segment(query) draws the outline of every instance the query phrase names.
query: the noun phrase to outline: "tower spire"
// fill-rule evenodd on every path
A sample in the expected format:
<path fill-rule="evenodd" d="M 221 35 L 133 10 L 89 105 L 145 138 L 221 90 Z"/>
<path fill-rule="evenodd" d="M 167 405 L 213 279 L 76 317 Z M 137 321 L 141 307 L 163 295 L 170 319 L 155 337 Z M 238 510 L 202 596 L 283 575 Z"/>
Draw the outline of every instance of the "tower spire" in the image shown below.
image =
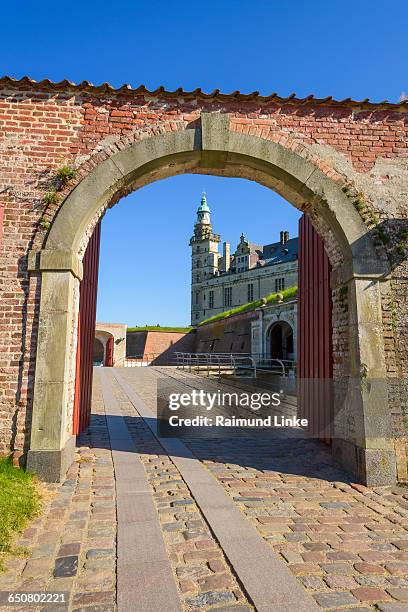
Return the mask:
<path fill-rule="evenodd" d="M 211 212 L 209 207 L 207 203 L 206 194 L 204 191 L 202 193 L 201 202 L 199 207 L 197 211 L 197 223 L 201 225 L 211 225 L 211 218 L 210 214 Z"/>

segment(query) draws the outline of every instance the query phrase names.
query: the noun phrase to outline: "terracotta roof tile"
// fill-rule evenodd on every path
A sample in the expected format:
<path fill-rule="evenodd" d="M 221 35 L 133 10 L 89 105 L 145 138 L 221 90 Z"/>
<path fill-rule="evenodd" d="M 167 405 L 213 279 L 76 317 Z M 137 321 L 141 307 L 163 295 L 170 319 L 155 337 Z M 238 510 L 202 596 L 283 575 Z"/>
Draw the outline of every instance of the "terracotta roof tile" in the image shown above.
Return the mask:
<path fill-rule="evenodd" d="M 218 88 L 209 93 L 203 92 L 201 88 L 186 92 L 182 87 L 172 91 L 167 91 L 163 85 L 151 91 L 143 85 L 134 88 L 128 84 L 115 88 L 106 82 L 96 86 L 85 80 L 78 84 L 66 79 L 59 82 L 54 82 L 48 79 L 37 81 L 26 76 L 16 79 L 9 76 L 2 76 L 0 80 L 0 86 L 16 88 L 28 87 L 37 90 L 57 91 L 66 90 L 74 92 L 88 92 L 92 94 L 101 94 L 105 93 L 116 94 L 144 95 L 155 97 L 172 98 L 183 97 L 187 99 L 196 98 L 208 100 L 213 99 L 221 102 L 235 100 L 255 100 L 261 103 L 272 101 L 280 103 L 295 102 L 299 104 L 308 104 L 308 103 L 337 106 L 379 107 L 408 109 L 408 100 L 396 103 L 385 100 L 378 102 L 372 101 L 368 98 L 359 101 L 348 98 L 341 100 L 334 100 L 332 96 L 317 98 L 312 94 L 300 99 L 294 92 L 286 97 L 281 97 L 275 92 L 265 96 L 256 91 L 248 93 L 242 93 L 238 90 L 230 93 L 222 93 Z"/>

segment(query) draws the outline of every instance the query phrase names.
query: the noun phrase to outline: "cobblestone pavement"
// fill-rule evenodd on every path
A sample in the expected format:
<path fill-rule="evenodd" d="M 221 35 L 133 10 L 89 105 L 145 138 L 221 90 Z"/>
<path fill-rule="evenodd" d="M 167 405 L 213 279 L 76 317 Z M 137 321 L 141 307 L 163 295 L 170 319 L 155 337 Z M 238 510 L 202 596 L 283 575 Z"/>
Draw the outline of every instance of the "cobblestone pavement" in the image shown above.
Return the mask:
<path fill-rule="evenodd" d="M 338 609 L 379 610 L 386 612 L 400 612 L 408 610 L 408 489 L 403 487 L 370 489 L 350 482 L 346 475 L 332 466 L 329 449 L 323 444 L 310 440 L 277 440 L 272 443 L 267 440 L 236 439 L 232 440 L 188 440 L 188 446 L 213 474 L 266 542 L 275 551 L 322 608 L 334 610 Z M 154 410 L 155 394 L 155 379 L 166 371 L 162 368 L 146 368 L 136 374 L 125 371 L 127 380 Z M 209 384 L 203 378 L 196 386 Z"/>
<path fill-rule="evenodd" d="M 15 592 L 66 592 L 70 610 L 80 612 L 84 610 L 96 612 L 107 612 L 115 610 L 116 586 L 116 530 L 115 483 L 104 409 L 98 383 L 94 387 L 93 413 L 89 434 L 80 439 L 76 461 L 68 472 L 66 480 L 60 485 L 44 485 L 44 502 L 42 515 L 33 521 L 15 544 L 26 547 L 28 556 L 24 558 L 10 557 L 6 563 L 7 570 L 0 575 L 0 590 L 9 590 Z M 3 611 L 18 610 L 51 610 L 55 612 L 67 610 L 67 606 L 36 607 L 32 605 L 1 607 Z"/>
<path fill-rule="evenodd" d="M 179 472 L 169 457 L 163 453 L 163 449 L 142 418 L 135 418 L 135 411 L 121 388 L 115 383 L 115 395 L 121 406 L 122 413 L 145 468 L 150 483 L 163 533 L 164 541 L 171 563 L 183 608 L 192 612 L 222 607 L 225 612 L 248 612 L 253 609 L 246 598 L 222 551 Z"/>
<path fill-rule="evenodd" d="M 331 465 L 329 450 L 322 444 L 304 440 L 218 440 L 185 440 L 195 455 L 214 476 L 243 514 L 317 602 L 322 609 L 397 612 L 408 611 L 408 490 L 401 487 L 370 489 L 351 483 L 344 474 Z M 21 536 L 16 545 L 27 547 L 30 555 L 25 558 L 9 557 L 6 573 L 0 574 L 0 590 L 68 592 L 70 611 L 106 612 L 116 610 L 116 522 L 114 473 L 99 381 L 96 375 L 94 387 L 93 414 L 89 433 L 81 438 L 76 462 L 61 485 L 45 485 L 44 511 Z M 114 391 L 149 481 L 182 608 L 194 612 L 212 609 L 227 612 L 248 612 L 253 609 L 244 589 L 179 472 L 118 384 L 114 382 Z M 122 369 L 121 374 L 151 409 L 155 410 L 156 380 L 167 372 L 162 368 Z M 175 388 L 186 390 L 185 384 L 209 384 L 194 377 L 184 377 L 172 371 Z M 47 610 L 51 608 L 23 606 L 0 610 Z M 56 612 L 68 608 L 52 606 Z"/>

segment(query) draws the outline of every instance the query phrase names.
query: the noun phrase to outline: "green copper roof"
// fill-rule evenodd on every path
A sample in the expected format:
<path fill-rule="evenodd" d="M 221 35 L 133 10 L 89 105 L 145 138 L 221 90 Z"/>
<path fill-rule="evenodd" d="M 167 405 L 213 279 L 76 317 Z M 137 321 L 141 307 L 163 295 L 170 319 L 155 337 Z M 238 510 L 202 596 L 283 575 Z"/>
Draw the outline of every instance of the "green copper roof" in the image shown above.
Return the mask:
<path fill-rule="evenodd" d="M 207 203 L 206 196 L 205 192 L 202 193 L 201 203 L 197 211 L 198 212 L 210 212 L 210 210 Z"/>

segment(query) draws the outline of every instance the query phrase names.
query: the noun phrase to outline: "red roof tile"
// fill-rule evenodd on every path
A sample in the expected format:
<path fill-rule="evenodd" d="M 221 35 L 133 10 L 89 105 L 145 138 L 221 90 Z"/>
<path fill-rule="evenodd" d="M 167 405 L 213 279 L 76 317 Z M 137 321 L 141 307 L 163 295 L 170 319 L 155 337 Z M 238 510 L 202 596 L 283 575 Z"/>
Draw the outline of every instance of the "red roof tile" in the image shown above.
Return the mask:
<path fill-rule="evenodd" d="M 403 108 L 408 109 L 408 100 L 393 103 L 386 100 L 378 102 L 370 101 L 369 97 L 359 101 L 348 98 L 341 100 L 334 100 L 332 96 L 317 98 L 312 94 L 300 99 L 293 93 L 286 97 L 282 97 L 275 93 L 264 96 L 257 91 L 244 94 L 237 90 L 230 93 L 222 93 L 218 88 L 209 93 L 203 92 L 201 88 L 190 91 L 179 88 L 173 91 L 167 91 L 162 85 L 154 90 L 148 90 L 143 84 L 135 88 L 128 84 L 115 88 L 108 83 L 104 83 L 100 85 L 94 85 L 87 80 L 77 84 L 66 79 L 59 82 L 54 82 L 47 79 L 38 82 L 26 76 L 20 79 L 5 76 L 0 78 L 0 86 L 16 88 L 27 88 L 38 90 L 56 91 L 87 92 L 94 94 L 102 94 L 106 93 L 115 94 L 145 95 L 154 97 L 173 98 L 182 97 L 188 99 L 195 98 L 216 100 L 221 102 L 235 100 L 239 101 L 250 100 L 255 100 L 260 103 L 274 101 L 281 103 L 294 102 L 298 104 L 305 104 L 309 103 L 336 106 L 381 107 Z"/>

